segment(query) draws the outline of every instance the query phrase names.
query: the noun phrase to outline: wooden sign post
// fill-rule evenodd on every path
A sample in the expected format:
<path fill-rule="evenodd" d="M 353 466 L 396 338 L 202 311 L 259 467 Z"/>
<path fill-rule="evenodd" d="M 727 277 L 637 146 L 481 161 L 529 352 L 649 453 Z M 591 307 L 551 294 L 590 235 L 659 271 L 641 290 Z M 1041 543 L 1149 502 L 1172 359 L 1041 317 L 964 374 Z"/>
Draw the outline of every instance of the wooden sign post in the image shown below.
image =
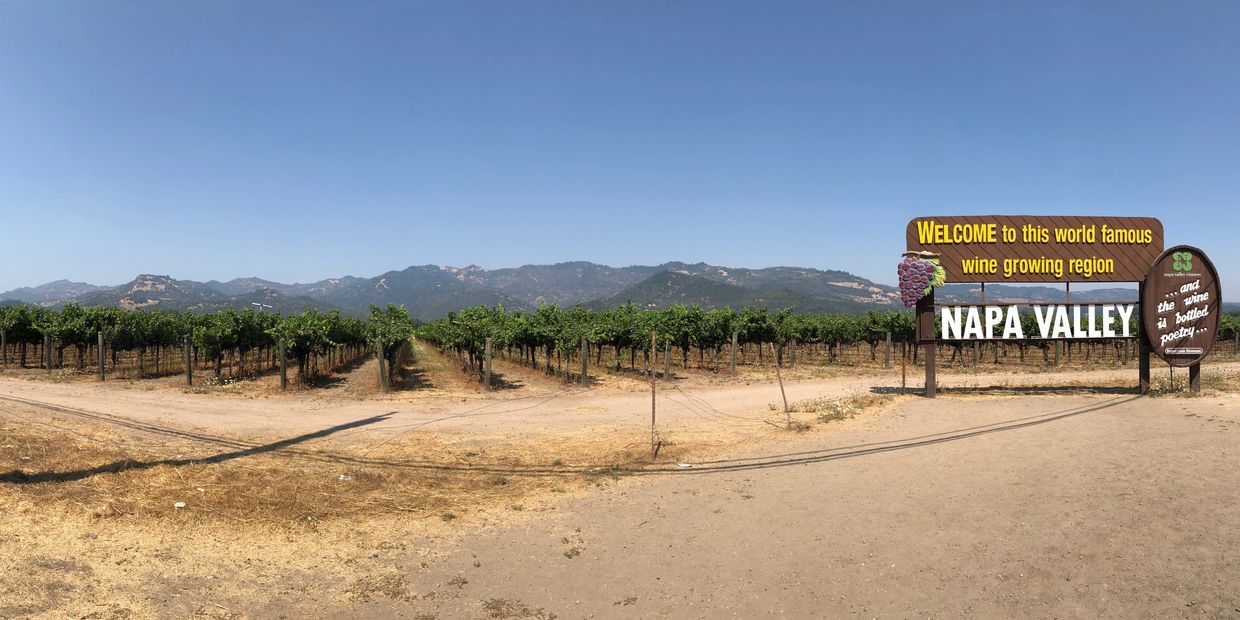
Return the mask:
<path fill-rule="evenodd" d="M 1216 341 L 1221 311 L 1221 287 L 1217 273 L 1212 263 L 1200 249 L 1181 245 L 1166 250 L 1152 265 L 1147 273 L 1142 291 L 1142 326 L 1146 341 L 1155 354 L 1171 366 L 1189 368 L 1189 388 L 1195 392 L 1200 390 L 1200 363 L 1210 351 Z"/>

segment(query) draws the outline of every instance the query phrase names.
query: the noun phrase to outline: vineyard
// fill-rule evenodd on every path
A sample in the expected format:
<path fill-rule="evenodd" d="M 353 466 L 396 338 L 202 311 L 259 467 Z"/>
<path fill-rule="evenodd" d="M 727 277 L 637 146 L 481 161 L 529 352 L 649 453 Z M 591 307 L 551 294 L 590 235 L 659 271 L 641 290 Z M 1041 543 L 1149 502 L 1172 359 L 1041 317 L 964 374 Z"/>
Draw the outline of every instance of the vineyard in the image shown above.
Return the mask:
<path fill-rule="evenodd" d="M 251 375 L 279 368 L 282 360 L 296 363 L 297 378 L 303 383 L 372 355 L 380 342 L 389 368 L 398 368 L 397 358 L 412 334 L 412 322 L 402 306 L 372 307 L 369 320 L 365 321 L 312 309 L 292 315 L 233 310 L 205 313 L 146 312 L 68 304 L 61 311 L 34 306 L 0 307 L 0 365 L 53 369 L 72 368 L 82 372 L 108 373 L 131 378 L 159 377 L 197 371 L 209 372 L 215 381 Z"/>
<path fill-rule="evenodd" d="M 913 312 L 871 311 L 863 315 L 831 314 L 797 314 L 788 309 L 773 312 L 760 308 L 704 310 L 696 306 L 673 306 L 659 310 L 644 310 L 630 303 L 609 310 L 594 311 L 578 306 L 566 308 L 545 304 L 532 312 L 507 311 L 502 307 L 473 307 L 418 327 L 418 337 L 460 357 L 463 368 L 482 376 L 488 342 L 500 355 L 569 379 L 580 379 L 589 364 L 616 370 L 645 368 L 662 366 L 666 375 L 674 368 L 734 372 L 737 365 L 817 363 L 828 365 L 889 364 L 900 357 L 916 365 L 920 360 L 919 347 L 915 341 Z M 974 366 L 984 363 L 1053 366 L 1075 359 L 1097 363 L 1128 363 L 1137 357 L 1137 338 L 1130 339 L 956 343 L 942 344 L 945 365 Z M 1220 353 L 1240 354 L 1240 317 L 1226 315 L 1220 326 Z M 1025 331 L 1036 332 L 1036 319 L 1031 312 L 1022 314 Z M 1138 333 L 1135 318 L 1130 333 Z"/>
<path fill-rule="evenodd" d="M 67 305 L 59 311 L 35 306 L 0 306 L 0 365 L 95 372 L 126 378 L 150 378 L 205 371 L 215 382 L 277 370 L 283 358 L 302 384 L 355 364 L 382 346 L 385 377 L 399 371 L 413 335 L 458 358 L 462 369 L 485 381 L 488 345 L 495 355 L 576 382 L 587 376 L 589 367 L 614 371 L 660 370 L 666 377 L 675 371 L 736 372 L 738 367 L 797 366 L 856 366 L 922 362 L 910 311 L 872 311 L 863 315 L 831 314 L 797 314 L 788 309 L 773 312 L 761 307 L 705 310 L 696 306 L 673 306 L 658 310 L 642 309 L 631 303 L 602 311 L 545 304 L 532 312 L 509 311 L 500 306 L 467 308 L 416 328 L 403 306 L 373 307 L 366 321 L 311 309 L 293 315 L 231 310 L 208 313 L 176 313 Z M 1128 364 L 1137 356 L 1136 338 L 1117 340 L 1030 341 L 941 344 L 942 364 L 949 368 L 987 364 L 1052 368 L 1073 360 L 1098 364 Z M 1240 316 L 1223 316 L 1216 354 L 1240 354 Z M 1035 330 L 1033 315 L 1021 315 L 1027 331 Z"/>

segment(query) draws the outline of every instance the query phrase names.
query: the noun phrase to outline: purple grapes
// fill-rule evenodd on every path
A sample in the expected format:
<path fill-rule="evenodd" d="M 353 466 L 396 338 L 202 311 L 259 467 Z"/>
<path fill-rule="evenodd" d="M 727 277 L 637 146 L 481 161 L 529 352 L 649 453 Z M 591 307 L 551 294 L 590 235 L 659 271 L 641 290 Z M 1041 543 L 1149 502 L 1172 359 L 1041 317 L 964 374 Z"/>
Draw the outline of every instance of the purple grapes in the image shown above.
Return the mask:
<path fill-rule="evenodd" d="M 898 265 L 899 285 L 901 293 L 901 299 L 906 307 L 914 307 L 924 294 L 925 290 L 929 285 L 934 275 L 935 267 L 933 263 L 912 257 L 907 257 Z"/>

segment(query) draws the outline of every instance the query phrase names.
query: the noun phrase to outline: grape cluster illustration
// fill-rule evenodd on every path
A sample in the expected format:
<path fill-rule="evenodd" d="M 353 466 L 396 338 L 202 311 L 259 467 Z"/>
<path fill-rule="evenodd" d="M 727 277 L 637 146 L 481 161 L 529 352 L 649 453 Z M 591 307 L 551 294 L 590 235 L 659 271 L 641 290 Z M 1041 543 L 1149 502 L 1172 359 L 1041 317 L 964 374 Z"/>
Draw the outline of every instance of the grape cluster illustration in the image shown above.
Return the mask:
<path fill-rule="evenodd" d="M 932 288 L 942 286 L 945 282 L 946 273 L 939 263 L 938 259 L 922 259 L 910 256 L 898 265 L 899 283 L 902 301 L 906 307 L 914 307 L 923 296 L 929 293 Z"/>

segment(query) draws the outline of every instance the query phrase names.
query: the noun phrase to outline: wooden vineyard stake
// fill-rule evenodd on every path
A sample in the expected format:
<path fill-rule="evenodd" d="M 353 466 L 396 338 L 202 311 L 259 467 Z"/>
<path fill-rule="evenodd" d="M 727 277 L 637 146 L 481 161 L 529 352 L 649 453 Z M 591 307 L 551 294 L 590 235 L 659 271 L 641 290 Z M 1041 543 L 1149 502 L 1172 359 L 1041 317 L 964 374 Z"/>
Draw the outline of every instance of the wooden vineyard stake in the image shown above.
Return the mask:
<path fill-rule="evenodd" d="M 777 351 L 774 342 L 770 344 L 776 370 L 777 380 L 780 388 L 781 396 L 783 403 L 783 408 L 786 418 L 786 428 L 791 430 L 791 419 L 785 391 L 780 369 L 780 357 Z"/>
<path fill-rule="evenodd" d="M 278 347 L 280 374 L 280 389 L 283 391 L 287 389 L 287 353 L 285 340 L 281 339 L 279 342 Z"/>
<path fill-rule="evenodd" d="M 587 338 L 583 335 L 581 343 L 581 349 L 580 353 L 581 357 L 581 370 L 580 385 L 584 387 L 588 382 L 588 370 L 589 348 L 589 343 Z"/>
<path fill-rule="evenodd" d="M 487 389 L 492 389 L 492 338 L 488 336 L 485 340 L 484 357 L 484 383 Z"/>
<path fill-rule="evenodd" d="M 186 384 L 187 387 L 192 387 L 192 369 L 190 345 L 190 339 L 188 335 L 183 338 L 183 352 L 185 372 Z"/>
<path fill-rule="evenodd" d="M 651 446 L 652 460 L 657 458 L 658 448 L 656 429 L 656 384 L 655 375 L 653 368 L 649 368 L 651 396 Z M 651 332 L 651 350 L 653 351 L 657 343 L 657 336 L 655 332 Z"/>
<path fill-rule="evenodd" d="M 890 369 L 890 364 L 892 352 L 892 337 L 891 332 L 887 332 L 886 337 L 886 341 L 884 355 L 884 369 Z"/>
<path fill-rule="evenodd" d="M 901 395 L 904 395 L 906 391 L 907 371 L 907 351 L 902 351 L 901 360 Z"/>
<path fill-rule="evenodd" d="M 378 361 L 379 381 L 381 391 L 388 391 L 389 387 L 388 375 L 386 368 L 386 361 L 384 353 L 383 342 L 381 339 L 376 339 L 376 352 Z"/>
<path fill-rule="evenodd" d="M 734 377 L 736 374 L 738 339 L 738 332 L 733 332 L 731 337 L 730 358 L 730 372 Z"/>
<path fill-rule="evenodd" d="M 99 331 L 97 334 L 97 351 L 98 373 L 98 381 L 105 381 L 104 348 L 104 341 L 103 332 Z"/>

